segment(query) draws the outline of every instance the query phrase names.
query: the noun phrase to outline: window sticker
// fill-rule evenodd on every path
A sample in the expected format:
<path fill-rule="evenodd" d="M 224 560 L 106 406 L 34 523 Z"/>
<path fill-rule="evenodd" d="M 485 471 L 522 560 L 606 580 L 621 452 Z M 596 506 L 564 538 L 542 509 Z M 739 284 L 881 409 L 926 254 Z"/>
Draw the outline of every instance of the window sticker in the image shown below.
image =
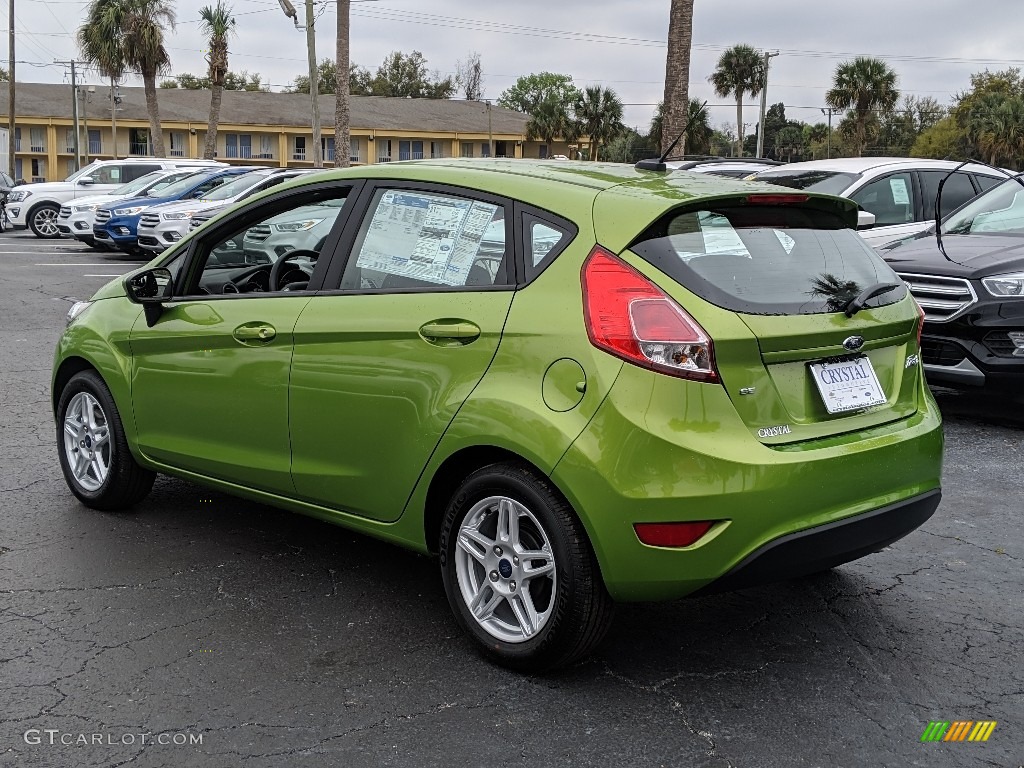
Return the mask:
<path fill-rule="evenodd" d="M 356 263 L 357 267 L 439 284 L 457 286 L 466 285 L 469 271 L 479 250 L 484 232 L 499 210 L 499 206 L 482 202 L 415 193 L 388 191 L 382 197 L 371 222 Z"/>
<path fill-rule="evenodd" d="M 905 178 L 894 177 L 889 179 L 889 183 L 894 203 L 898 205 L 910 205 L 909 193 Z"/>

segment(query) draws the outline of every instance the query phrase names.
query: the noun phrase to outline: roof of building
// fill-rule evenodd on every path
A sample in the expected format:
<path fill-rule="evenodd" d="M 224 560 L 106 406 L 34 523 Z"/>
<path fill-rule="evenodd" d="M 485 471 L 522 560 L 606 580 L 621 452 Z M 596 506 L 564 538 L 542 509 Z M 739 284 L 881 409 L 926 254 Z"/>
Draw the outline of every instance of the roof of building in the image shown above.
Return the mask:
<path fill-rule="evenodd" d="M 352 96 L 350 100 L 350 126 L 354 129 L 372 129 L 401 131 L 488 133 L 488 105 L 475 101 Z M 220 124 L 299 126 L 309 123 L 310 101 L 309 94 L 223 91 Z M 19 83 L 16 94 L 16 112 L 18 117 L 37 118 L 71 118 L 71 90 L 67 84 Z M 205 125 L 209 117 L 210 92 L 205 90 L 158 89 L 161 120 L 169 122 L 188 122 Z M 494 134 L 524 135 L 526 131 L 527 115 L 493 105 L 490 110 L 491 129 Z M 144 88 L 123 86 L 119 90 L 122 99 L 118 119 L 148 121 Z M 109 117 L 108 86 L 98 86 L 88 106 L 88 117 Z M 319 100 L 323 126 L 333 126 L 335 103 L 334 95 L 322 95 Z M 8 93 L 5 87 L 0 93 L 0 115 L 6 117 L 8 110 Z"/>

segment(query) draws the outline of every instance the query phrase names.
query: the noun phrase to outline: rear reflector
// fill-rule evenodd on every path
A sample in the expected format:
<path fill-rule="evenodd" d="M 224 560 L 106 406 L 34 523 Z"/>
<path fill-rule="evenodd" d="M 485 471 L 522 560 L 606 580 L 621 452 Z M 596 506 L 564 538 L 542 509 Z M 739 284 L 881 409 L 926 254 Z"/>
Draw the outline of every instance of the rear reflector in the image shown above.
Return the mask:
<path fill-rule="evenodd" d="M 643 543 L 650 546 L 669 547 L 676 548 L 690 546 L 704 536 L 713 525 L 715 521 L 701 521 L 699 522 L 643 523 L 634 524 L 634 528 L 639 539 Z"/>
<path fill-rule="evenodd" d="M 748 195 L 746 199 L 748 204 L 781 205 L 807 202 L 809 196 L 805 194 L 756 194 Z"/>
<path fill-rule="evenodd" d="M 582 280 L 584 299 L 585 322 L 591 342 L 596 346 L 632 364 L 680 377 L 708 382 L 719 381 L 714 362 L 712 341 L 697 322 L 656 285 L 623 261 L 601 247 L 596 245 L 583 267 Z"/>

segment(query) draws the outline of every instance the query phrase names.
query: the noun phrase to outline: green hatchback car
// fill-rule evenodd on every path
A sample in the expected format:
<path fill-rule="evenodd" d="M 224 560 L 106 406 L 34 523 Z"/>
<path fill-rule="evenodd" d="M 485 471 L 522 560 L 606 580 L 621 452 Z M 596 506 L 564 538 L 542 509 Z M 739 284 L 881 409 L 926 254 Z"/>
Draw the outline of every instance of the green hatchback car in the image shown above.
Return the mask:
<path fill-rule="evenodd" d="M 855 204 L 844 199 L 683 172 L 667 174 L 627 166 L 498 160 L 439 160 L 356 168 L 312 175 L 253 198 L 209 221 L 160 258 L 73 307 L 55 354 L 53 395 L 61 469 L 72 492 L 87 506 L 108 510 L 131 508 L 146 496 L 158 471 L 316 517 L 438 557 L 454 617 L 487 656 L 517 670 L 546 670 L 577 660 L 601 641 L 616 601 L 660 600 L 737 588 L 820 571 L 879 550 L 924 523 L 939 505 L 942 438 L 939 412 L 925 384 L 920 362 L 921 312 L 896 274 L 857 236 Z M 311 248 L 304 232 L 314 227 L 326 232 Z M 275 249 L 246 246 L 273 233 Z"/>

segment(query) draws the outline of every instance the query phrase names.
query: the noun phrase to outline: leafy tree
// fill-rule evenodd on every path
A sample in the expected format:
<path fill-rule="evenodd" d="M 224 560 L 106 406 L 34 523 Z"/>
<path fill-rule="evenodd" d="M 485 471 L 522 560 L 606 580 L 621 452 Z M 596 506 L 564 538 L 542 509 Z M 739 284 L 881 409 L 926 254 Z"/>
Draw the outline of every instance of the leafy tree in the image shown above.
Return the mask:
<path fill-rule="evenodd" d="M 668 147 L 683 130 L 691 104 L 688 91 L 693 28 L 694 0 L 671 0 L 667 45 L 665 84 L 663 102 L 664 106 L 659 127 L 659 145 L 663 154 Z"/>
<path fill-rule="evenodd" d="M 966 137 L 953 116 L 948 116 L 922 132 L 916 139 L 909 153 L 911 157 L 931 158 L 935 159 L 956 158 L 965 156 L 967 148 Z"/>
<path fill-rule="evenodd" d="M 229 91 L 267 92 L 270 88 L 263 84 L 261 74 L 244 71 L 238 72 L 227 71 L 223 77 L 223 89 Z M 164 89 L 207 90 L 211 89 L 212 83 L 210 76 L 197 76 L 186 72 L 160 82 L 159 87 Z"/>
<path fill-rule="evenodd" d="M 538 106 L 550 98 L 554 98 L 568 106 L 577 102 L 582 94 L 573 83 L 571 76 L 547 72 L 543 72 L 520 77 L 513 86 L 502 92 L 497 101 L 498 105 L 504 108 L 533 115 Z"/>
<path fill-rule="evenodd" d="M 333 59 L 325 58 L 317 66 L 318 94 L 333 94 L 336 86 L 337 67 Z M 308 75 L 297 75 L 291 85 L 287 88 L 287 92 L 310 94 L 310 80 Z"/>
<path fill-rule="evenodd" d="M 581 99 L 577 101 L 574 111 L 579 133 L 590 138 L 589 160 L 593 161 L 597 160 L 599 147 L 619 135 L 625 129 L 622 123 L 623 111 L 623 104 L 613 90 L 599 86 L 588 86 L 584 91 Z"/>
<path fill-rule="evenodd" d="M 0 67 L 0 82 L 9 82 L 10 78 L 10 74 L 8 69 L 4 67 Z"/>
<path fill-rule="evenodd" d="M 558 138 L 562 138 L 567 141 L 574 141 L 577 136 L 577 126 L 570 112 L 569 106 L 554 93 L 550 93 L 543 101 L 535 105 L 526 126 L 526 132 L 528 140 L 543 140 L 548 150 L 547 155 L 551 157 L 551 144 Z"/>
<path fill-rule="evenodd" d="M 337 0 L 337 9 L 335 79 L 335 146 L 334 167 L 348 167 L 350 163 L 350 103 L 351 83 L 353 66 L 350 60 L 350 0 Z"/>
<path fill-rule="evenodd" d="M 459 61 L 456 66 L 456 82 L 467 100 L 480 101 L 483 95 L 483 80 L 481 58 L 479 52 L 471 52 L 465 62 Z"/>
<path fill-rule="evenodd" d="M 171 0 L 92 0 L 87 10 L 85 23 L 78 29 L 78 40 L 83 58 L 95 65 L 106 76 L 117 79 L 127 70 L 137 71 L 143 79 L 154 156 L 163 157 L 165 153 L 157 96 L 156 77 L 168 68 L 170 61 L 164 42 L 164 33 L 175 26 L 175 14 Z"/>
<path fill-rule="evenodd" d="M 778 159 L 781 159 L 782 155 L 786 155 L 788 161 L 792 162 L 794 154 L 802 154 L 804 147 L 804 132 L 797 124 L 791 124 L 780 129 L 775 133 L 774 140 L 774 144 Z"/>
<path fill-rule="evenodd" d="M 764 60 L 762 54 L 750 45 L 739 44 L 725 51 L 719 59 L 716 69 L 708 79 L 719 98 L 732 96 L 736 99 L 737 113 L 737 156 L 743 156 L 743 99 L 746 93 L 756 97 L 763 88 L 765 77 Z"/>
<path fill-rule="evenodd" d="M 677 157 L 687 154 L 701 154 L 710 153 L 713 132 L 705 102 L 695 99 L 690 99 L 685 121 L 685 134 L 674 152 Z M 663 135 L 662 129 L 664 110 L 664 103 L 659 101 L 652 119 L 649 131 L 649 138 L 655 147 L 661 148 Z M 666 150 L 659 150 L 659 156 Z"/>
<path fill-rule="evenodd" d="M 452 77 L 441 78 L 437 72 L 428 73 L 426 59 L 420 51 L 414 51 L 408 55 L 395 50 L 387 56 L 377 71 L 372 83 L 373 94 L 380 96 L 445 99 L 451 98 L 457 89 Z"/>
<path fill-rule="evenodd" d="M 373 90 L 373 77 L 369 70 L 356 64 L 352 63 L 349 69 L 349 87 L 351 95 L 370 96 L 374 95 Z"/>
<path fill-rule="evenodd" d="M 892 109 L 899 99 L 899 92 L 896 87 L 897 75 L 883 60 L 869 57 L 857 57 L 852 61 L 843 62 L 838 66 L 833 79 L 833 87 L 826 93 L 826 103 L 835 110 L 852 110 L 852 133 L 858 157 L 862 155 L 867 143 L 869 119 L 875 116 L 874 112 Z"/>
<path fill-rule="evenodd" d="M 655 142 L 650 134 L 645 135 L 632 128 L 627 128 L 619 136 L 599 148 L 598 160 L 609 162 L 634 163 L 641 159 L 660 155 L 659 145 Z"/>
<path fill-rule="evenodd" d="M 1019 69 L 1014 68 L 1003 71 L 975 73 L 971 78 L 972 90 L 957 95 L 952 114 L 965 139 L 971 156 L 980 156 L 993 164 L 1003 162 L 1015 166 L 1024 150 L 1021 135 L 1020 115 L 1024 107 L 1024 82 Z"/>
<path fill-rule="evenodd" d="M 222 0 L 218 0 L 214 6 L 207 5 L 200 9 L 201 31 L 209 38 L 207 59 L 211 86 L 211 103 L 203 159 L 213 159 L 216 153 L 216 143 L 225 78 L 228 71 L 228 38 L 234 31 L 236 22 L 230 7 L 225 5 Z"/>

